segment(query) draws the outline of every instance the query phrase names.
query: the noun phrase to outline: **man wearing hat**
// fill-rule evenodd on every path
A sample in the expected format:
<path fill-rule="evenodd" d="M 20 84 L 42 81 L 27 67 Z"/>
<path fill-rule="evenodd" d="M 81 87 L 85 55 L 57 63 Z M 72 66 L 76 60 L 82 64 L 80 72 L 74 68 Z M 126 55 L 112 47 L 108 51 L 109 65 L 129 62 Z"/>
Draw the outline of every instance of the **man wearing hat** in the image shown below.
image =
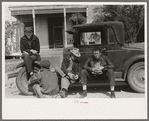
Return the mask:
<path fill-rule="evenodd" d="M 51 71 L 50 68 L 50 62 L 48 60 L 44 60 L 40 62 L 41 69 L 40 70 L 37 74 L 35 74 L 31 77 L 29 81 L 32 85 L 33 89 L 35 93 L 38 98 L 45 98 L 46 96 L 50 96 L 58 94 L 59 90 L 58 81 L 58 77 L 56 73 Z"/>
<path fill-rule="evenodd" d="M 37 60 L 40 60 L 40 54 L 39 56 L 40 50 L 40 44 L 39 40 L 37 36 L 33 35 L 33 28 L 31 27 L 25 27 L 24 31 L 25 35 L 20 39 L 20 49 L 22 53 L 22 58 L 24 59 L 24 63 L 28 74 L 31 76 L 33 75 L 33 62 Z"/>
<path fill-rule="evenodd" d="M 79 59 L 81 56 L 81 55 L 78 48 L 74 48 L 70 50 L 70 55 L 66 57 L 65 56 L 62 63 L 62 67 L 61 68 L 65 75 L 61 78 L 61 91 L 59 93 L 62 98 L 65 98 L 70 84 L 74 83 L 75 81 L 79 79 L 80 71 L 81 67 L 80 69 L 80 64 Z"/>

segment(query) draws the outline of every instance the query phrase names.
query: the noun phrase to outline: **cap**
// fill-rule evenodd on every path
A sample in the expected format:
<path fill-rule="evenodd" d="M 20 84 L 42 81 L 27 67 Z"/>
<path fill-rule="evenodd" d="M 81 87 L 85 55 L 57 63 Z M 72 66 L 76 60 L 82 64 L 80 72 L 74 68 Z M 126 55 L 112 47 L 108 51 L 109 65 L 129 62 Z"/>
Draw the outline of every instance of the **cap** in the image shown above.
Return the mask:
<path fill-rule="evenodd" d="M 43 60 L 40 62 L 40 66 L 43 68 L 45 68 L 49 69 L 50 65 L 51 64 L 49 60 Z"/>
<path fill-rule="evenodd" d="M 29 31 L 33 32 L 33 28 L 31 27 L 25 27 L 24 30 L 26 32 L 31 32 Z"/>

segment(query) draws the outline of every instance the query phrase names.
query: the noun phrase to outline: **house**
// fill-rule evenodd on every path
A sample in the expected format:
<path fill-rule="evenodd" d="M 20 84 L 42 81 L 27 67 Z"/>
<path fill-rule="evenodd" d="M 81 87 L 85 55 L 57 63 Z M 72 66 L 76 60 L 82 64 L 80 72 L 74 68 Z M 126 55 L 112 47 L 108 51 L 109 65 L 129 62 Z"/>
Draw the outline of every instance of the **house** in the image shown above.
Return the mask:
<path fill-rule="evenodd" d="M 72 46 L 72 44 L 73 36 L 67 33 L 66 34 L 66 30 L 71 29 L 73 25 L 73 24 L 69 19 L 73 13 L 81 13 L 85 18 L 86 16 L 86 22 L 91 22 L 89 18 L 88 20 L 88 13 L 92 13 L 90 8 L 90 11 L 88 7 L 89 6 L 83 5 L 33 5 L 31 6 L 13 6 L 9 7 L 11 14 L 11 16 L 15 17 L 16 19 L 21 21 L 22 23 L 23 21 L 24 26 L 32 26 L 34 29 L 34 34 L 37 35 L 40 41 L 41 55 L 43 60 L 44 59 L 50 59 L 51 63 L 53 63 L 52 67 L 53 66 L 57 66 L 60 65 L 63 58 L 62 56 L 63 48 L 67 47 Z M 24 27 L 21 27 L 20 30 L 19 37 L 23 36 L 24 34 Z"/>

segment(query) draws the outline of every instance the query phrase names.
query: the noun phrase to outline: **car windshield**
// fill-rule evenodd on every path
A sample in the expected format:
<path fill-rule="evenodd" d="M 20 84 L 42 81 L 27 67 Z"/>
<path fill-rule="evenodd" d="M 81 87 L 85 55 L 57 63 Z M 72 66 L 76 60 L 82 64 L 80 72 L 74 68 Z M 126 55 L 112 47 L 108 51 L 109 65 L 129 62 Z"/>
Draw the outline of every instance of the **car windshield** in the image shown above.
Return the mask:
<path fill-rule="evenodd" d="M 82 32 L 78 35 L 80 35 L 80 40 L 79 45 L 92 45 L 101 44 L 102 40 L 101 39 L 101 32 L 99 31 L 95 32 Z"/>

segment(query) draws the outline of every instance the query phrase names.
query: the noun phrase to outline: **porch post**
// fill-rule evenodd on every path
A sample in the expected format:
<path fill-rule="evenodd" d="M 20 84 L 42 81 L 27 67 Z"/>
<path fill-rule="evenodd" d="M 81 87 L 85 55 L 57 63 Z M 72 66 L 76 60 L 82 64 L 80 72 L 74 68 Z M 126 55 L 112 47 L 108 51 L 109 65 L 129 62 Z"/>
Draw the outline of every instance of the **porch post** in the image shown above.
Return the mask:
<path fill-rule="evenodd" d="M 66 26 L 66 8 L 64 8 L 64 47 L 67 48 L 67 39 Z"/>
<path fill-rule="evenodd" d="M 86 9 L 86 17 L 87 21 L 86 21 L 88 24 L 88 6 Z"/>
<path fill-rule="evenodd" d="M 35 12 L 33 8 L 32 10 L 33 22 L 34 31 L 34 35 L 36 35 L 36 31 L 35 20 Z"/>
<path fill-rule="evenodd" d="M 88 18 L 88 6 L 86 9 L 86 15 Z"/>

